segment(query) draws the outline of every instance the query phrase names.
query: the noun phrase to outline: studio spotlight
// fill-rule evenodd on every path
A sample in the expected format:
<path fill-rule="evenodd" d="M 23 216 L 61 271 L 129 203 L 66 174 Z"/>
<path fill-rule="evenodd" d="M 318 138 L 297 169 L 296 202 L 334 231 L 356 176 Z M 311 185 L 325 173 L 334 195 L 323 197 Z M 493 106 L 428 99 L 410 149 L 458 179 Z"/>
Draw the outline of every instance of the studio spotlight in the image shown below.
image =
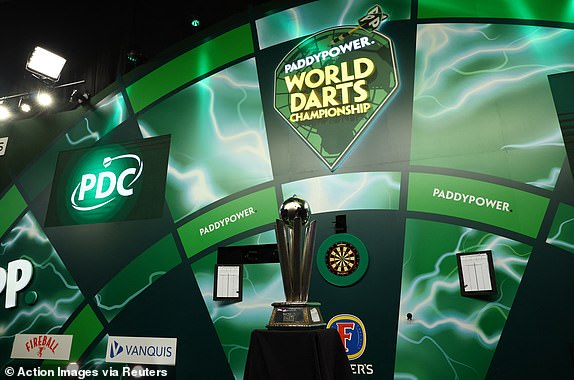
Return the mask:
<path fill-rule="evenodd" d="M 48 79 L 54 82 L 58 82 L 62 70 L 66 62 L 66 59 L 41 47 L 36 47 L 30 56 L 26 65 L 26 69 L 36 75 L 44 79 Z"/>
<path fill-rule="evenodd" d="M 39 92 L 38 92 L 36 96 L 36 100 L 38 104 L 44 107 L 47 107 L 53 104 L 53 100 L 52 95 L 46 92 L 41 91 Z"/>
<path fill-rule="evenodd" d="M 69 100 L 70 103 L 77 105 L 86 105 L 88 104 L 91 97 L 89 93 L 85 91 L 81 92 L 76 89 L 74 89 L 71 94 Z"/>
<path fill-rule="evenodd" d="M 18 107 L 22 112 L 27 113 L 31 111 L 31 107 L 29 103 L 23 98 L 20 98 L 18 105 Z"/>
<path fill-rule="evenodd" d="M 4 121 L 10 119 L 11 115 L 10 109 L 4 104 L 1 101 L 0 103 L 0 121 Z"/>

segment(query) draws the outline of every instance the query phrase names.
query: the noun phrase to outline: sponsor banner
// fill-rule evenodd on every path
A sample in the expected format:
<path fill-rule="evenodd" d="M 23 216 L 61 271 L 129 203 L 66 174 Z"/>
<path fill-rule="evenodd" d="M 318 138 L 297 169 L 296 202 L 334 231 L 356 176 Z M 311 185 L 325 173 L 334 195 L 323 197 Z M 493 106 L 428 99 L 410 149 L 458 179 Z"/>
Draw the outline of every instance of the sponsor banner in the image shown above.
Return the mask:
<path fill-rule="evenodd" d="M 8 141 L 8 137 L 0 137 L 0 156 L 1 156 L 5 155 Z"/>
<path fill-rule="evenodd" d="M 446 215 L 475 221 L 488 224 L 523 234 L 532 237 L 536 237 L 547 207 L 549 200 L 543 197 L 519 190 L 495 184 L 464 178 L 424 173 L 411 173 L 409 177 L 408 196 L 408 210 Z"/>
<path fill-rule="evenodd" d="M 191 257 L 206 248 L 228 238 L 257 227 L 275 222 L 278 216 L 277 198 L 273 187 L 263 190 L 229 202 L 190 221 L 178 230 L 187 255 Z"/>
<path fill-rule="evenodd" d="M 390 38 L 376 31 L 389 17 L 378 4 L 365 10 L 366 14 L 358 20 L 358 26 L 342 26 L 330 28 L 319 32 L 307 38 L 297 45 L 280 61 L 275 71 L 275 84 L 274 107 L 287 123 L 309 146 L 328 167 L 333 171 L 383 107 L 394 95 L 399 86 L 399 78 L 393 43 Z"/>
<path fill-rule="evenodd" d="M 176 358 L 177 338 L 136 337 L 116 336 L 109 336 L 106 354 L 106 362 L 113 363 L 122 363 L 141 364 L 164 365 L 175 366 L 176 362 Z"/>
<path fill-rule="evenodd" d="M 346 353 L 349 360 L 354 360 L 359 358 L 364 352 L 366 348 L 367 336 L 365 327 L 362 321 L 356 316 L 349 314 L 340 314 L 335 316 L 328 322 L 327 327 L 337 330 L 340 336 Z"/>
<path fill-rule="evenodd" d="M 27 287 L 31 281 L 34 271 L 32 263 L 30 261 L 24 259 L 20 259 L 9 262 L 6 269 L 0 267 L 0 294 L 5 293 L 5 309 L 13 308 L 17 306 L 17 299 L 18 293 Z"/>
<path fill-rule="evenodd" d="M 69 335 L 37 334 L 15 334 L 14 341 L 10 358 L 15 359 L 31 359 L 54 360 L 69 360 L 73 336 Z"/>
<path fill-rule="evenodd" d="M 341 338 L 342 343 L 350 363 L 351 370 L 354 375 L 375 375 L 374 365 L 371 363 L 362 363 L 355 361 L 363 355 L 366 349 L 367 337 L 366 329 L 364 323 L 357 316 L 350 314 L 340 314 L 333 317 L 327 324 L 327 328 L 331 328 L 336 330 Z"/>
<path fill-rule="evenodd" d="M 46 220 L 46 226 L 68 225 L 155 218 L 161 217 L 163 209 L 170 141 L 170 136 L 160 136 L 140 140 L 60 152 L 53 182 Z"/>

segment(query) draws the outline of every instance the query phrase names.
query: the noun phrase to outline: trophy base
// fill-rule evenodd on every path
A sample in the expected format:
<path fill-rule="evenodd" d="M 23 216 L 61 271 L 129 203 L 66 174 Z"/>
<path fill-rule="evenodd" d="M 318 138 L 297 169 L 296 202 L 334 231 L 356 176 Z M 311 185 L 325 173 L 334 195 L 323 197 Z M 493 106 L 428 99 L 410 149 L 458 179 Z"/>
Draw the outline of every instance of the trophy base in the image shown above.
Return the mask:
<path fill-rule="evenodd" d="M 306 302 L 302 303 L 290 302 L 277 302 L 272 304 L 273 309 L 267 329 L 287 329 L 291 330 L 296 329 L 320 329 L 325 328 L 326 324 L 324 321 L 319 308 L 321 304 L 316 302 Z"/>

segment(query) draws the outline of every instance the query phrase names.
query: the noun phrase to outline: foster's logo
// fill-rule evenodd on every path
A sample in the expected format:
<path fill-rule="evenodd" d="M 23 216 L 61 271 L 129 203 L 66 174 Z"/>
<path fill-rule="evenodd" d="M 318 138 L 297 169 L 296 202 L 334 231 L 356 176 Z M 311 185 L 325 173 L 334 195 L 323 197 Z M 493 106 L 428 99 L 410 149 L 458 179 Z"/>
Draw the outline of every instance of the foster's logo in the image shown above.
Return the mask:
<path fill-rule="evenodd" d="M 362 321 L 356 316 L 349 314 L 342 314 L 332 317 L 327 326 L 327 328 L 332 328 L 338 331 L 349 360 L 354 360 L 360 357 L 364 353 L 366 346 L 366 330 Z"/>

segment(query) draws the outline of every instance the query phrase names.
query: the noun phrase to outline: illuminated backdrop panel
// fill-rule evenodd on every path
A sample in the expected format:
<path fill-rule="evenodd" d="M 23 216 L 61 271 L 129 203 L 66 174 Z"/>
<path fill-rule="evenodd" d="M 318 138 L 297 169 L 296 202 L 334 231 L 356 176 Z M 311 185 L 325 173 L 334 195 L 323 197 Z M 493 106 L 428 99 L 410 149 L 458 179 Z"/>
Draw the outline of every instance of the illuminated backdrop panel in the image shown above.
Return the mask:
<path fill-rule="evenodd" d="M 178 339 L 176 367 L 149 366 L 166 371 L 169 378 L 242 379 L 251 330 L 265 327 L 271 312 L 271 303 L 283 299 L 279 264 L 245 264 L 243 272 L 243 302 L 227 303 L 213 300 L 213 276 L 218 247 L 275 243 L 273 225 L 283 199 L 296 194 L 308 200 L 317 223 L 316 248 L 351 234 L 369 263 L 358 281 L 341 282 L 324 279 L 327 252 L 315 252 L 310 297 L 321 302 L 324 319 L 349 322 L 348 339 L 343 340 L 356 379 L 428 379 L 571 378 L 572 369 L 567 342 L 574 342 L 571 326 L 572 301 L 574 186 L 557 114 L 570 109 L 568 91 L 556 92 L 548 78 L 574 72 L 574 10 L 569 1 L 429 1 L 338 1 L 318 0 L 276 12 L 253 10 L 241 24 L 223 24 L 204 40 L 194 40 L 163 62 L 151 63 L 119 81 L 113 92 L 97 101 L 94 108 L 0 126 L 0 138 L 9 136 L 9 147 L 0 159 L 0 267 L 5 270 L 14 259 L 30 260 L 36 275 L 28 286 L 17 294 L 17 307 L 5 308 L 6 293 L 0 293 L 0 352 L 4 353 L 1 365 L 51 368 L 69 363 L 7 360 L 15 333 L 73 334 L 72 359 L 85 369 L 123 368 L 105 361 L 109 336 L 174 337 Z M 325 30 L 352 30 L 362 16 L 377 3 L 389 17 L 378 29 L 395 46 L 398 87 L 336 167 L 329 169 L 275 109 L 275 70 L 295 46 Z M 50 227 L 45 222 L 59 152 L 154 139 L 170 135 L 166 180 L 153 186 L 167 186 L 160 214 L 155 218 Z M 493 298 L 461 297 L 455 254 L 491 250 L 499 293 Z M 337 236 L 335 221 L 344 214 L 347 234 Z"/>

